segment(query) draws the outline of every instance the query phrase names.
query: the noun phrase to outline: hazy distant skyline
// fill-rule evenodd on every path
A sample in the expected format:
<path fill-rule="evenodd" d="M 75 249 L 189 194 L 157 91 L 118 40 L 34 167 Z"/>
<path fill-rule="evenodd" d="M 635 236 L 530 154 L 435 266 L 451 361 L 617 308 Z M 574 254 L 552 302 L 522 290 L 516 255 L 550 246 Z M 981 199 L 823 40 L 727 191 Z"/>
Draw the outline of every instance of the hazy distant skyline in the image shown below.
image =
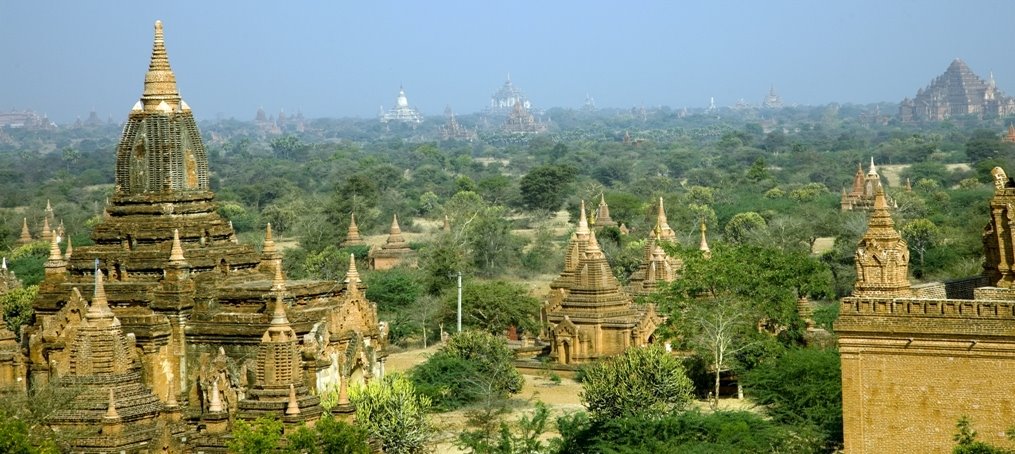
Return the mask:
<path fill-rule="evenodd" d="M 482 110 L 509 74 L 537 108 L 582 106 L 587 92 L 601 108 L 638 106 L 705 107 L 713 95 L 718 105 L 727 106 L 742 98 L 757 105 L 773 84 L 787 104 L 898 102 L 943 72 L 954 58 L 962 58 L 982 78 L 992 70 L 1001 90 L 1015 95 L 1015 29 L 1008 24 L 1015 15 L 1015 1 L 852 1 L 831 3 L 811 1 L 635 2 L 388 2 L 45 2 L 0 0 L 0 111 L 30 108 L 64 124 L 92 110 L 121 122 L 140 95 L 150 53 L 154 20 L 163 20 L 169 57 L 182 95 L 199 118 L 231 117 L 249 121 L 261 105 L 269 114 L 302 112 L 309 117 L 376 116 L 380 107 L 391 108 L 402 84 L 412 105 L 428 115 L 440 114 L 448 104 L 460 114 Z"/>

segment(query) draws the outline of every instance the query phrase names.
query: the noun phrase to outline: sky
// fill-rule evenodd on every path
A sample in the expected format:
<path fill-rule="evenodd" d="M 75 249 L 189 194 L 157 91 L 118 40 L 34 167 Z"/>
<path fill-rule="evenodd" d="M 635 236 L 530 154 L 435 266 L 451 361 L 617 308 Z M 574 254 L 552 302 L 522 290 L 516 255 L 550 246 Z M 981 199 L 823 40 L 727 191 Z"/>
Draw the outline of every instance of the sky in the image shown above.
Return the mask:
<path fill-rule="evenodd" d="M 0 0 L 0 111 L 31 108 L 62 124 L 96 111 L 101 118 L 124 119 L 141 94 L 156 18 L 163 21 L 168 54 L 182 95 L 199 118 L 252 119 L 260 106 L 270 114 L 302 112 L 309 117 L 371 117 L 393 105 L 401 84 L 411 103 L 425 114 L 440 114 L 448 105 L 461 114 L 482 110 L 509 75 L 536 107 L 580 107 L 590 94 L 600 108 L 641 106 L 706 107 L 713 96 L 718 106 L 732 105 L 740 98 L 757 105 L 772 85 L 787 104 L 897 102 L 926 85 L 959 57 L 983 78 L 992 70 L 1000 88 L 1015 95 L 1015 26 L 1015 1 L 866 0 L 832 1 L 525 1 L 241 1 L 104 1 Z"/>

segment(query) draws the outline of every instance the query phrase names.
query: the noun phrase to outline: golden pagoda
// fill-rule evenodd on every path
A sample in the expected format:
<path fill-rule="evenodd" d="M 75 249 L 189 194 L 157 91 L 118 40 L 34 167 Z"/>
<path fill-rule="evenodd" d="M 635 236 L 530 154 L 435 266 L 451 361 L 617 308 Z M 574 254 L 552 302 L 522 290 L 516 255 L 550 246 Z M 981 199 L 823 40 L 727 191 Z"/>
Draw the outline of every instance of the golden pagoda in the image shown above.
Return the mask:
<path fill-rule="evenodd" d="M 676 257 L 671 257 L 663 251 L 661 244 L 664 240 L 675 244 L 677 241 L 675 232 L 670 228 L 663 204 L 663 200 L 660 196 L 658 206 L 656 223 L 645 243 L 643 259 L 639 266 L 630 276 L 628 290 L 632 295 L 639 296 L 647 295 L 655 291 L 660 284 L 673 281 L 683 266 L 683 261 Z"/>

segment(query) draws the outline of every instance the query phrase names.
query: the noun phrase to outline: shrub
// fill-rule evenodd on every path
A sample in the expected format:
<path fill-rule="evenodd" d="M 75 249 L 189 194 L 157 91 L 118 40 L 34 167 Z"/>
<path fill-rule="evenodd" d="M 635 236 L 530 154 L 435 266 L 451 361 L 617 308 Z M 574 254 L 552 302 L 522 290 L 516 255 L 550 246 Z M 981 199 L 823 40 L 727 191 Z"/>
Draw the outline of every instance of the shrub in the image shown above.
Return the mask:
<path fill-rule="evenodd" d="M 684 408 L 692 399 L 693 385 L 686 375 L 680 361 L 659 347 L 631 348 L 620 355 L 594 363 L 585 369 L 583 380 L 583 389 L 580 394 L 581 401 L 589 411 L 593 419 L 600 420 L 639 415 L 663 415 Z"/>

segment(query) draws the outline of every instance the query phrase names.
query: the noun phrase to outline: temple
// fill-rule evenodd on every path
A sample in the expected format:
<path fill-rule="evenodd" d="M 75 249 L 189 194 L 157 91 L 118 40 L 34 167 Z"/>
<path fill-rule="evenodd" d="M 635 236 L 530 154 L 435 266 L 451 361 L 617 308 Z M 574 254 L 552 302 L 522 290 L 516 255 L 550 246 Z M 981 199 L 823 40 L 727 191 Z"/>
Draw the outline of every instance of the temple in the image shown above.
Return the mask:
<path fill-rule="evenodd" d="M 449 105 L 445 110 L 445 116 L 446 120 L 445 124 L 439 127 L 439 132 L 441 140 L 445 141 L 454 140 L 459 140 L 469 142 L 476 140 L 478 136 L 476 132 L 465 127 L 460 124 Z"/>
<path fill-rule="evenodd" d="M 772 85 L 769 92 L 764 98 L 761 105 L 763 108 L 770 109 L 777 109 L 783 107 L 783 103 L 780 97 L 777 93 L 773 85 Z"/>
<path fill-rule="evenodd" d="M 858 210 L 869 211 L 874 208 L 875 200 L 875 196 L 878 189 L 882 187 L 882 182 L 872 156 L 869 169 L 865 174 L 859 163 L 851 187 L 848 191 L 843 187 L 840 199 L 840 207 L 841 211 L 849 211 Z M 885 199 L 888 206 L 894 206 L 894 201 L 885 194 Z"/>
<path fill-rule="evenodd" d="M 539 121 L 534 116 L 525 105 L 525 102 L 518 101 L 514 103 L 502 128 L 502 132 L 517 134 L 532 134 L 544 132 L 548 129 L 547 124 Z"/>
<path fill-rule="evenodd" d="M 834 326 L 841 355 L 845 453 L 921 452 L 948 452 L 954 447 L 953 429 L 960 418 L 969 417 L 982 441 L 1011 450 L 1014 444 L 1003 435 L 1015 418 L 1015 396 L 1004 392 L 991 392 L 999 377 L 1007 377 L 1015 367 L 1015 245 L 1012 234 L 1011 208 L 1015 202 L 1015 187 L 1001 168 L 992 169 L 996 189 L 989 205 L 989 219 L 982 235 L 986 259 L 983 274 L 955 280 L 913 285 L 908 278 L 909 248 L 895 228 L 882 187 L 877 187 L 869 225 L 856 250 L 857 278 L 852 295 L 841 301 L 839 316 Z"/>
<path fill-rule="evenodd" d="M 501 89 L 500 88 L 492 95 L 488 112 L 496 114 L 506 114 L 512 111 L 515 105 L 520 103 L 525 110 L 531 109 L 531 104 L 522 91 L 513 84 L 509 74 L 507 78 Z"/>
<path fill-rule="evenodd" d="M 230 223 L 219 215 L 210 186 L 207 155 L 191 110 L 180 94 L 167 56 L 161 22 L 156 22 L 153 48 L 141 98 L 130 111 L 116 153 L 116 185 L 101 222 L 91 231 L 94 244 L 62 252 L 56 235 L 50 234 L 50 253 L 34 307 L 36 320 L 24 330 L 28 348 L 26 376 L 0 376 L 0 388 L 25 379 L 33 385 L 81 386 L 85 391 L 51 421 L 53 427 L 76 427 L 86 433 L 73 446 L 74 452 L 135 452 L 134 446 L 147 445 L 151 450 L 224 452 L 226 432 L 232 421 L 274 414 L 290 427 L 312 423 L 320 412 L 316 395 L 331 387 L 347 387 L 349 381 L 383 375 L 386 333 L 358 283 L 286 280 L 269 224 L 262 251 L 238 242 Z M 90 305 L 82 296 L 86 293 L 94 296 Z"/>
<path fill-rule="evenodd" d="M 595 214 L 595 220 L 593 224 L 596 228 L 609 227 L 616 227 L 617 224 L 610 215 L 608 205 L 605 200 L 605 195 L 601 193 L 601 200 Z"/>
<path fill-rule="evenodd" d="M 994 118 L 1003 117 L 1015 113 L 1015 98 L 1009 97 L 998 89 L 992 73 L 987 81 L 980 78 L 960 59 L 955 59 L 943 74 L 934 79 L 927 87 L 919 90 L 914 98 L 905 98 L 899 105 L 899 119 L 904 122 L 921 121 L 940 121 L 956 116 L 974 116 L 978 118 Z"/>
<path fill-rule="evenodd" d="M 415 126 L 423 122 L 423 116 L 419 111 L 410 106 L 403 87 L 400 87 L 395 106 L 387 111 L 382 111 L 380 117 L 380 121 L 385 124 L 392 122 L 408 124 Z"/>
<path fill-rule="evenodd" d="M 543 307 L 544 318 L 548 325 L 543 335 L 549 343 L 551 360 L 561 365 L 573 365 L 589 362 L 599 358 L 619 354 L 628 348 L 649 345 L 653 340 L 654 331 L 664 320 L 656 313 L 653 305 L 637 305 L 621 288 L 600 248 L 594 232 L 589 229 L 583 201 L 578 227 L 568 246 L 564 269 L 560 276 L 551 283 L 550 295 Z"/>
<path fill-rule="evenodd" d="M 397 215 L 393 215 L 393 219 L 388 236 L 384 244 L 370 251 L 370 258 L 371 268 L 375 270 L 385 270 L 393 268 L 400 265 L 404 265 L 412 267 L 416 267 L 416 252 L 410 248 L 408 243 L 402 235 L 400 227 L 398 223 Z"/>
<path fill-rule="evenodd" d="M 666 242 L 676 243 L 677 239 L 674 231 L 669 227 L 663 204 L 663 200 L 660 196 L 656 223 L 645 243 L 643 259 L 639 266 L 630 276 L 628 290 L 632 296 L 642 296 L 650 294 L 657 290 L 661 284 L 674 281 L 683 265 L 683 261 L 676 257 L 670 257 L 662 248 L 661 243 Z"/>

